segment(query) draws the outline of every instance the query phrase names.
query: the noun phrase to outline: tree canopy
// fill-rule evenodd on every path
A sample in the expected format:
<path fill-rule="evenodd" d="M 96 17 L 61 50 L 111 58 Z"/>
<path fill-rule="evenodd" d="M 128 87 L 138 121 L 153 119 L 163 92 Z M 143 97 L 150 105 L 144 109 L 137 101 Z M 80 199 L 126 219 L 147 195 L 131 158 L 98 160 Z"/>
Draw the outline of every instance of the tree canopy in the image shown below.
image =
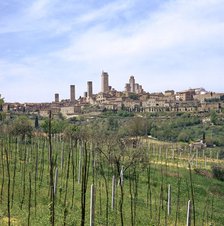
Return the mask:
<path fill-rule="evenodd" d="M 11 126 L 11 134 L 15 136 L 21 136 L 22 140 L 24 140 L 26 136 L 29 138 L 33 135 L 32 134 L 33 128 L 30 120 L 25 116 L 19 116 L 19 117 L 15 119 L 15 122 L 14 120 Z"/>

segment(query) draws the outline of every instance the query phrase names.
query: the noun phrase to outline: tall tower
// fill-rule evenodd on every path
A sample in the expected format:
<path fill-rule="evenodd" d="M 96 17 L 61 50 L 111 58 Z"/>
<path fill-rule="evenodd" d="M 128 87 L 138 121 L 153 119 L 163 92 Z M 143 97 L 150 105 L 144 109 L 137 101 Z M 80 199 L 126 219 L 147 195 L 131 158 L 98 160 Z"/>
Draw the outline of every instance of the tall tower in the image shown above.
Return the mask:
<path fill-rule="evenodd" d="M 92 97 L 93 92 L 92 85 L 92 81 L 88 81 L 87 84 L 87 97 L 90 98 Z"/>
<path fill-rule="evenodd" d="M 136 93 L 135 92 L 135 81 L 134 76 L 130 76 L 129 82 L 130 86 L 130 92 Z"/>
<path fill-rule="evenodd" d="M 137 83 L 135 83 L 135 93 L 139 93 L 139 84 Z"/>
<path fill-rule="evenodd" d="M 55 93 L 55 103 L 59 103 L 59 94 L 57 93 Z"/>
<path fill-rule="evenodd" d="M 83 92 L 85 93 L 83 94 L 84 98 L 87 98 L 87 92 Z"/>
<path fill-rule="evenodd" d="M 125 85 L 125 92 L 130 92 L 130 85 L 131 84 L 127 83 Z"/>
<path fill-rule="evenodd" d="M 75 102 L 75 85 L 70 85 L 70 102 L 73 103 Z"/>
<path fill-rule="evenodd" d="M 104 94 L 105 93 L 109 92 L 109 77 L 108 73 L 103 71 L 101 77 L 101 90 Z"/>

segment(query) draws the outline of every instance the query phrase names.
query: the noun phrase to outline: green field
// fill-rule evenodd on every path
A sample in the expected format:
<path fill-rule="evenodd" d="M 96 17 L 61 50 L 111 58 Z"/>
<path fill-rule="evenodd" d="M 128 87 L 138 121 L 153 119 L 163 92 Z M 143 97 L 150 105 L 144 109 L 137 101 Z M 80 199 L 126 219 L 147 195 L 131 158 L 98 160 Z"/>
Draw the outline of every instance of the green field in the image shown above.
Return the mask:
<path fill-rule="evenodd" d="M 154 142 L 139 138 L 133 147 L 132 139 L 120 142 L 114 138 L 97 138 L 84 136 L 75 140 L 69 140 L 54 136 L 51 140 L 52 144 L 51 149 L 48 137 L 35 137 L 28 141 L 23 141 L 19 139 L 3 137 L 0 141 L 0 205 L 0 225 L 16 225 L 54 225 L 89 225 L 90 219 L 90 186 L 94 183 L 95 193 L 95 209 L 94 213 L 95 225 L 186 225 L 187 217 L 187 206 L 189 199 L 193 204 L 191 210 L 191 223 L 197 225 L 224 225 L 224 182 L 213 178 L 211 168 L 213 164 L 223 165 L 224 161 L 216 158 L 217 154 L 212 150 L 201 151 L 191 150 L 187 147 L 181 147 L 177 144 Z M 114 206 L 112 209 L 112 178 L 114 174 L 116 180 L 114 201 Z M 170 214 L 168 214 L 168 185 L 171 185 Z M 58 178 L 54 177 L 58 170 Z M 123 168 L 123 176 L 120 175 Z M 195 168 L 200 169 L 195 172 Z"/>

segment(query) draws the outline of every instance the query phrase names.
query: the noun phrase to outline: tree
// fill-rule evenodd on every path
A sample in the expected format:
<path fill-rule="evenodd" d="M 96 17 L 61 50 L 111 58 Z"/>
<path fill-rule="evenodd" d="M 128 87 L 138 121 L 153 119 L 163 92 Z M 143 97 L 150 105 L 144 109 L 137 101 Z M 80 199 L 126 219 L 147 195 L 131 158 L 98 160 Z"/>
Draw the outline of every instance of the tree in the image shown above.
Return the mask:
<path fill-rule="evenodd" d="M 2 109 L 4 102 L 4 98 L 1 98 L 1 93 L 0 95 L 0 111 L 2 111 Z"/>
<path fill-rule="evenodd" d="M 219 180 L 224 181 L 224 167 L 216 165 L 213 165 L 212 168 L 213 177 Z"/>
<path fill-rule="evenodd" d="M 118 124 L 118 120 L 115 118 L 111 116 L 112 117 L 108 117 L 107 126 L 108 126 L 108 130 L 115 131 L 118 129 L 119 125 Z"/>
<path fill-rule="evenodd" d="M 218 121 L 218 116 L 216 111 L 212 110 L 210 116 L 211 123 L 214 123 L 212 124 L 217 125 Z"/>
<path fill-rule="evenodd" d="M 52 128 L 51 127 L 52 133 L 52 134 L 61 133 L 63 132 L 67 125 L 67 122 L 64 120 L 54 120 L 56 119 L 52 120 L 51 124 Z M 43 123 L 41 125 L 42 129 L 43 127 L 44 132 L 48 133 L 49 129 L 49 119 L 45 119 Z"/>
<path fill-rule="evenodd" d="M 15 136 L 21 136 L 21 138 L 24 142 L 26 135 L 29 138 L 31 138 L 32 134 L 33 128 L 29 119 L 25 116 L 21 116 L 17 118 L 13 123 L 11 129 L 11 134 Z"/>
<path fill-rule="evenodd" d="M 133 125 L 131 119 L 124 127 L 118 124 L 122 130 L 122 132 L 118 127 L 118 131 L 114 130 L 114 121 L 110 119 L 109 124 L 112 125 L 112 129 L 108 130 L 108 121 L 96 121 L 90 124 L 88 130 L 90 138 L 94 144 L 94 148 L 92 153 L 94 156 L 93 158 L 95 163 L 93 166 L 98 173 L 103 177 L 105 182 L 106 202 L 106 220 L 108 223 L 109 211 L 109 188 L 108 190 L 109 183 L 105 169 L 105 164 L 116 178 L 118 178 L 120 191 L 119 194 L 119 198 L 118 202 L 120 215 L 120 225 L 124 225 L 124 221 L 123 206 L 125 195 L 125 190 L 123 185 L 124 179 L 123 175 L 125 174 L 127 176 L 129 169 L 145 161 L 147 162 L 147 157 L 141 146 L 138 146 L 139 142 L 138 138 L 128 138 L 127 135 L 129 135 L 129 125 L 131 128 L 131 133 L 134 136 L 141 131 L 145 132 L 144 125 L 145 120 L 141 118 L 135 118 Z M 138 126 L 139 121 L 141 125 L 139 128 Z M 133 146 L 133 142 L 135 142 L 135 147 Z"/>
<path fill-rule="evenodd" d="M 135 117 L 127 121 L 125 125 L 121 129 L 126 135 L 133 136 L 139 136 L 146 135 L 148 128 L 149 124 L 146 118 Z"/>
<path fill-rule="evenodd" d="M 0 112 L 0 121 L 4 121 L 6 117 L 6 113 L 4 112 Z"/>
<path fill-rule="evenodd" d="M 182 130 L 179 134 L 177 138 L 178 141 L 187 142 L 189 142 L 190 141 L 192 137 L 191 138 L 191 134 L 189 130 Z"/>
<path fill-rule="evenodd" d="M 65 139 L 69 139 L 67 140 L 71 139 L 77 141 L 79 138 L 80 140 L 80 128 L 76 125 L 70 124 L 72 125 L 69 125 L 65 128 L 63 132 L 64 134 Z"/>
<path fill-rule="evenodd" d="M 129 98 L 133 100 L 138 100 L 139 98 L 137 94 L 135 93 L 130 93 Z"/>
<path fill-rule="evenodd" d="M 37 115 L 35 118 L 35 129 L 38 129 L 39 127 L 39 120 Z"/>

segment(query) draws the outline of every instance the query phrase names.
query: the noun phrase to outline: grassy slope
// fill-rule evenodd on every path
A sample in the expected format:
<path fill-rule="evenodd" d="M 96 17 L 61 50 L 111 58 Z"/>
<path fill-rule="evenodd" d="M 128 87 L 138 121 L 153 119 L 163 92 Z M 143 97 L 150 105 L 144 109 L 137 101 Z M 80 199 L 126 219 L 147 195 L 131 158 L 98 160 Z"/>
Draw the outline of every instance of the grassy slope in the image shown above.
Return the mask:
<path fill-rule="evenodd" d="M 172 187 L 172 209 L 171 216 L 167 218 L 168 225 L 174 225 L 176 213 L 178 183 L 178 172 L 181 179 L 180 192 L 180 208 L 178 211 L 178 225 L 186 225 L 186 215 L 187 201 L 191 198 L 189 174 L 189 170 L 185 168 L 177 168 L 175 164 L 166 166 L 166 165 L 157 164 L 157 158 L 153 158 L 151 165 L 151 182 L 150 184 L 152 192 L 152 219 L 150 216 L 150 204 L 147 208 L 147 168 L 150 164 L 142 165 L 137 163 L 136 170 L 139 176 L 138 189 L 138 195 L 136 201 L 136 225 L 158 225 L 159 220 L 163 226 L 166 218 L 167 186 L 170 183 Z M 34 185 L 35 169 L 35 145 L 32 150 L 31 146 L 27 145 L 27 150 L 31 157 L 31 150 L 33 154 L 29 161 L 26 163 L 18 158 L 17 164 L 15 186 L 14 203 L 10 213 L 15 223 L 11 225 L 27 225 L 29 188 L 28 175 L 31 172 L 32 181 L 31 218 L 32 225 L 49 225 L 49 177 L 47 148 L 44 149 L 45 157 L 43 180 L 41 184 L 41 156 L 42 150 L 38 149 L 39 157 L 38 163 L 39 167 L 37 185 L 37 197 L 36 216 L 35 214 Z M 208 177 L 197 175 L 192 170 L 196 213 L 196 225 L 202 225 L 202 220 L 205 219 L 205 226 L 213 222 L 214 225 L 224 225 L 224 219 L 223 211 L 224 205 L 224 183 Z M 70 174 L 68 190 L 68 198 L 66 206 L 68 207 L 67 221 L 68 225 L 76 225 L 80 224 L 80 201 L 81 185 L 77 183 L 77 167 L 75 173 L 75 198 L 74 207 L 71 206 L 72 186 L 72 174 L 70 169 Z M 104 181 L 98 170 L 98 175 L 96 179 L 96 225 L 105 225 L 106 214 L 105 210 L 106 200 Z M 57 225 L 63 225 L 64 205 L 66 163 L 63 172 L 59 171 L 59 181 L 56 206 L 56 219 Z M 119 204 L 119 186 L 117 186 L 117 194 L 116 211 L 112 211 L 110 207 L 111 203 L 111 180 L 112 174 L 111 169 L 108 169 L 108 165 L 105 161 L 104 167 L 108 181 L 109 195 L 109 226 L 113 223 L 120 225 Z M 130 181 L 128 169 L 124 174 L 124 219 L 125 225 L 131 225 L 130 208 L 131 205 L 129 183 Z M 0 225 L 7 225 L 7 188 L 6 167 L 4 164 L 5 178 L 3 189 L 3 199 L 0 208 Z M 89 224 L 89 193 L 92 180 L 90 175 L 87 192 L 86 223 Z M 13 175 L 14 163 L 15 145 L 11 147 L 12 153 L 10 174 Z M 23 175 L 25 169 L 25 193 L 23 205 L 21 209 L 21 203 L 23 195 Z M 60 144 L 54 144 L 54 150 L 58 151 L 58 163 L 60 163 L 60 152 L 61 148 Z M 2 174 L 3 170 L 1 162 L 0 169 L 0 186 L 2 183 Z M 20 148 L 22 156 L 25 149 L 22 145 Z M 65 152 L 65 164 L 68 157 L 66 150 Z M 133 174 L 133 168 L 130 168 L 130 174 Z"/>

